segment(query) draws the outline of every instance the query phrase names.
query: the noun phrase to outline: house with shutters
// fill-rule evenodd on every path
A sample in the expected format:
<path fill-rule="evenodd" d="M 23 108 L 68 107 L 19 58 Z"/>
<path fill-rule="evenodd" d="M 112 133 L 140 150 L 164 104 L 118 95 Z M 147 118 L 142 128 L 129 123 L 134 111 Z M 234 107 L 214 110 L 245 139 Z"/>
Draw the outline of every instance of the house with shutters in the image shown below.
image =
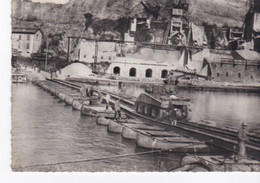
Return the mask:
<path fill-rule="evenodd" d="M 12 54 L 17 56 L 30 57 L 32 53 L 37 53 L 41 47 L 42 43 L 42 39 L 43 35 L 40 29 L 36 29 L 34 28 L 30 29 L 22 28 L 13 28 L 11 37 L 12 43 Z"/>

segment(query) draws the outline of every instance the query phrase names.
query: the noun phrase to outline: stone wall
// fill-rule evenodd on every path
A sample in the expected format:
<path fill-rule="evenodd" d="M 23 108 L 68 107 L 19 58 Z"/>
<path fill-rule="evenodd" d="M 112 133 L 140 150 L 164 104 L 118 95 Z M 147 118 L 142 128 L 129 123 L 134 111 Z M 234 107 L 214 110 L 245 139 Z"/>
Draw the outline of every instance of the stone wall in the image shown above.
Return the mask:
<path fill-rule="evenodd" d="M 132 78 L 151 79 L 162 79 L 167 75 L 169 71 L 173 69 L 175 67 L 168 65 L 148 64 L 143 63 L 137 64 L 138 63 L 133 63 L 125 62 L 127 63 L 117 62 L 113 62 L 109 67 L 106 72 L 108 73 L 106 74 L 117 75 L 123 77 Z M 118 72 L 119 70 L 119 74 Z"/>
<path fill-rule="evenodd" d="M 239 65 L 226 64 L 216 63 L 211 63 L 210 66 L 212 73 L 212 77 L 214 81 L 233 82 L 259 82 L 260 80 L 260 68 L 256 66 L 246 66 L 245 64 Z"/>

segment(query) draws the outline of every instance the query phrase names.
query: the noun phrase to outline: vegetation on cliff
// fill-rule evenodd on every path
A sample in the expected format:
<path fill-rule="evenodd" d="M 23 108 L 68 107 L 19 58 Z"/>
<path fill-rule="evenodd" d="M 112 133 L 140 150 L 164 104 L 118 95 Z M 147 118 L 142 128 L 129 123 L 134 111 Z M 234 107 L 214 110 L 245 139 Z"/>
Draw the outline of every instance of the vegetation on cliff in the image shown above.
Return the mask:
<path fill-rule="evenodd" d="M 50 35 L 55 38 L 55 45 L 64 51 L 66 51 L 67 43 L 67 36 L 84 36 L 93 38 L 116 39 L 120 39 L 127 30 L 129 25 L 128 18 L 132 16 L 137 16 L 143 13 L 139 7 L 142 1 L 143 0 L 72 0 L 68 3 L 63 5 L 50 3 L 33 3 L 29 0 L 12 0 L 12 24 L 16 27 L 41 27 L 45 38 Z M 245 16 L 249 8 L 248 0 L 186 0 L 189 4 L 188 19 L 198 24 L 202 24 L 222 26 L 241 27 L 245 18 Z M 151 5 L 158 12 L 158 16 L 154 18 L 158 21 L 166 22 L 170 19 L 171 5 L 179 0 L 145 0 L 145 2 Z M 86 13 L 93 15 L 90 22 L 86 23 L 87 20 L 85 16 Z"/>

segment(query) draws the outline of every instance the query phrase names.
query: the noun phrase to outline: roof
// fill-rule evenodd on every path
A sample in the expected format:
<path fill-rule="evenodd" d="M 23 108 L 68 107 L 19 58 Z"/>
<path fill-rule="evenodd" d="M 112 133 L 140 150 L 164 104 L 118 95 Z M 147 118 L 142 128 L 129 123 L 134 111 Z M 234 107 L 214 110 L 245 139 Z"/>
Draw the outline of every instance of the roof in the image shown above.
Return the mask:
<path fill-rule="evenodd" d="M 160 107 L 161 107 L 161 101 L 153 96 L 146 93 L 141 93 L 137 99 L 137 100 L 135 101 L 140 102 L 153 105 Z"/>
<path fill-rule="evenodd" d="M 34 34 L 38 31 L 42 31 L 40 29 L 36 28 L 13 28 L 12 31 L 12 33 L 16 33 L 29 34 Z"/>
<path fill-rule="evenodd" d="M 226 51 L 226 55 L 223 51 L 222 54 L 220 51 L 219 53 L 215 52 L 210 52 L 210 55 L 204 57 L 207 61 L 212 62 L 221 61 L 222 59 L 235 60 L 245 60 L 254 61 L 258 61 L 260 57 L 260 53 L 256 52 L 257 51 L 247 50 L 237 50 L 232 52 L 230 51 Z"/>
<path fill-rule="evenodd" d="M 256 52 L 257 51 L 247 50 L 236 50 L 236 53 L 240 55 L 241 58 L 242 56 L 243 60 L 247 60 L 256 61 L 260 60 L 259 57 L 260 59 L 260 53 Z"/>

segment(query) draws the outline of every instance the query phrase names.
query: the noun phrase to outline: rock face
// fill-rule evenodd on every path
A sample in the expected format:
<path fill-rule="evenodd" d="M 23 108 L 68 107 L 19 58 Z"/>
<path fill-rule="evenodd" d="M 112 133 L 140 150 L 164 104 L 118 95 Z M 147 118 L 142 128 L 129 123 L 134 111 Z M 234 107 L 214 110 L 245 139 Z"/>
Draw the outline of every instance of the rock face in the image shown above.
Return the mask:
<path fill-rule="evenodd" d="M 211 25 L 215 24 L 219 26 L 227 25 L 233 27 L 237 26 L 241 27 L 245 18 L 245 14 L 246 15 L 249 8 L 248 0 L 189 0 L 190 5 L 189 14 L 189 18 L 194 22 L 200 24 L 203 22 L 207 23 L 207 24 Z"/>
<path fill-rule="evenodd" d="M 110 35 L 111 39 L 114 38 L 120 39 L 122 37 L 122 33 L 127 31 L 124 27 L 128 24 L 126 18 L 132 15 L 138 15 L 142 13 L 140 7 L 142 0 L 71 0 L 65 5 L 49 3 L 33 3 L 29 0 L 12 0 L 12 25 L 16 27 L 41 27 L 45 37 L 51 34 L 54 35 L 63 35 L 59 41 L 59 47 L 65 51 L 67 46 L 67 36 L 85 36 L 98 38 L 102 38 L 105 33 Z M 249 8 L 248 0 L 186 0 L 189 5 L 189 10 L 187 15 L 189 20 L 193 21 L 197 24 L 201 24 L 205 23 L 209 25 L 214 25 L 222 26 L 226 25 L 234 27 L 236 26 L 241 27 L 244 21 L 247 12 Z M 157 18 L 158 21 L 168 21 L 170 14 L 170 6 L 177 0 L 144 0 L 159 10 L 159 15 Z M 90 28 L 86 29 L 86 19 L 84 16 L 87 12 L 93 15 Z M 78 43 L 71 43 L 76 45 Z"/>
<path fill-rule="evenodd" d="M 68 3 L 63 5 L 50 3 L 33 3 L 27 0 L 12 0 L 12 18 L 30 21 L 31 20 L 41 21 L 51 23 L 71 23 L 82 22 L 85 13 L 89 13 L 93 14 L 95 19 L 116 19 L 129 16 L 132 12 L 137 10 L 137 7 L 143 0 L 72 0 Z M 248 0 L 186 0 L 189 5 L 189 10 L 188 14 L 189 18 L 199 24 L 203 22 L 214 24 L 226 24 L 230 26 L 240 26 L 243 22 L 246 14 L 249 8 Z M 152 2 L 154 6 L 159 6 L 160 12 L 159 19 L 164 19 L 167 13 L 168 15 L 169 6 L 175 1 L 171 0 L 148 0 Z"/>

